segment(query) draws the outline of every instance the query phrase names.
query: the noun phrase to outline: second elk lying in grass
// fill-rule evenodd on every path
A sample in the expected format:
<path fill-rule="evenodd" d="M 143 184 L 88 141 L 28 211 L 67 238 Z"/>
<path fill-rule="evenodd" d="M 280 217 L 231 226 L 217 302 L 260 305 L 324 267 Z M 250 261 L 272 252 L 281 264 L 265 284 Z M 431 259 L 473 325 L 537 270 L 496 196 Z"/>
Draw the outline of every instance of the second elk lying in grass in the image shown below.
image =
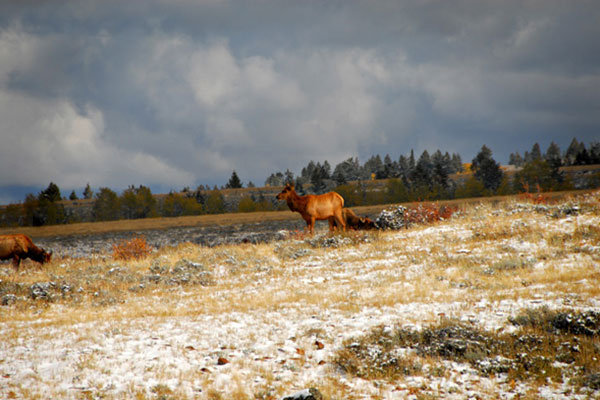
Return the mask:
<path fill-rule="evenodd" d="M 344 203 L 342 196 L 335 192 L 329 192 L 324 194 L 299 196 L 295 191 L 293 185 L 286 184 L 282 192 L 277 195 L 277 200 L 285 200 L 291 211 L 298 212 L 306 222 L 308 231 L 312 234 L 314 231 L 314 225 L 316 220 L 329 220 L 333 219 L 338 226 L 344 231 L 346 227 L 342 211 Z M 329 230 L 333 231 L 334 226 L 330 223 Z"/>
<path fill-rule="evenodd" d="M 357 230 L 373 230 L 378 228 L 375 222 L 366 216 L 364 217 L 358 217 L 351 209 L 347 208 L 343 208 L 342 212 L 344 221 L 346 225 L 346 228 Z M 330 231 L 337 227 L 336 222 L 334 218 L 329 218 Z"/>

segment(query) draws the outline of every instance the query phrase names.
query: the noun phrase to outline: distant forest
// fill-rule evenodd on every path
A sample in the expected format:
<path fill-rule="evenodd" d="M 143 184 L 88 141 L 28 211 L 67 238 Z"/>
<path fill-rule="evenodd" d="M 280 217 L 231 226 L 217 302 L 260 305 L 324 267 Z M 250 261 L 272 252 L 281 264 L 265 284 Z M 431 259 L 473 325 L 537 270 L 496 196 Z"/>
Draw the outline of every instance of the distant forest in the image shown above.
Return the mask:
<path fill-rule="evenodd" d="M 64 205 L 81 200 L 74 190 L 66 199 L 56 184 L 52 183 L 37 195 L 28 194 L 22 203 L 11 204 L 0 208 L 0 226 L 37 226 L 89 221 L 98 221 L 238 212 L 267 211 L 287 208 L 284 204 L 275 200 L 270 187 L 278 187 L 288 183 L 294 184 L 299 194 L 318 193 L 334 190 L 344 197 L 346 206 L 350 206 L 448 199 L 600 187 L 600 171 L 587 175 L 583 182 L 574 183 L 561 167 L 593 165 L 600 164 L 600 142 L 593 142 L 588 146 L 574 138 L 564 153 L 553 141 L 544 153 L 537 142 L 522 155 L 518 152 L 510 154 L 509 167 L 503 167 L 495 161 L 491 150 L 485 144 L 471 162 L 465 164 L 459 155 L 438 150 L 431 154 L 426 150 L 416 157 L 413 151 L 394 160 L 390 155 L 373 155 L 362 166 L 357 158 L 349 158 L 332 168 L 328 161 L 319 162 L 309 161 L 297 176 L 289 170 L 271 173 L 265 181 L 265 188 L 259 189 L 249 181 L 246 190 L 232 196 L 230 189 L 242 189 L 244 184 L 234 170 L 229 180 L 222 188 L 200 185 L 194 190 L 188 188 L 160 196 L 153 195 L 148 187 L 143 186 L 126 188 L 120 195 L 108 188 L 102 186 L 95 194 L 88 183 L 81 197 L 91 204 L 91 213 L 85 219 Z"/>

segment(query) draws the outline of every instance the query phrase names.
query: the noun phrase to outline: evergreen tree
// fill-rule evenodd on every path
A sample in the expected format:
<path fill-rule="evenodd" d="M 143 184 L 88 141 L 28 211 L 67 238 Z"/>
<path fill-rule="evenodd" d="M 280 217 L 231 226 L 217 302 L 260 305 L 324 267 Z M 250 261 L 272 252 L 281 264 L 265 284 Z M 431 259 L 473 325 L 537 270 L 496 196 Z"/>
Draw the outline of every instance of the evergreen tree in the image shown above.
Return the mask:
<path fill-rule="evenodd" d="M 410 181 L 410 171 L 409 162 L 408 158 L 403 155 L 401 155 L 398 162 L 398 172 L 399 176 L 403 181 L 405 185 L 408 185 Z"/>
<path fill-rule="evenodd" d="M 431 188 L 432 183 L 433 171 L 433 164 L 430 156 L 427 150 L 424 150 L 417 162 L 414 173 L 414 186 L 422 188 Z"/>
<path fill-rule="evenodd" d="M 561 165 L 561 152 L 559 147 L 556 143 L 552 141 L 547 150 L 544 156 L 544 158 L 548 163 L 551 168 L 557 170 Z"/>
<path fill-rule="evenodd" d="M 573 138 L 565 154 L 564 160 L 563 164 L 568 166 L 573 165 L 575 165 L 576 160 L 578 155 L 585 147 L 583 143 L 579 143 L 576 138 Z"/>
<path fill-rule="evenodd" d="M 537 142 L 532 146 L 530 157 L 531 155 L 531 161 L 535 161 L 540 160 L 542 159 L 541 148 L 540 150 L 540 146 Z"/>
<path fill-rule="evenodd" d="M 591 164 L 591 159 L 589 154 L 584 145 L 583 147 L 577 154 L 574 165 L 587 165 Z"/>
<path fill-rule="evenodd" d="M 302 196 L 306 194 L 305 190 L 304 189 L 304 184 L 302 181 L 301 177 L 297 177 L 296 180 L 295 185 L 295 189 L 298 194 Z"/>
<path fill-rule="evenodd" d="M 378 178 L 378 179 L 382 179 L 395 178 L 399 177 L 398 164 L 394 161 L 393 161 L 388 153 L 384 158 L 383 165 L 383 170 L 381 174 Z"/>
<path fill-rule="evenodd" d="M 52 181 L 46 189 L 39 193 L 38 197 L 37 208 L 34 212 L 33 217 L 33 225 L 36 226 L 48 225 L 64 223 L 66 222 L 66 216 L 64 206 L 58 203 L 62 199 L 59 187 L 55 184 Z"/>
<path fill-rule="evenodd" d="M 331 167 L 327 160 L 326 159 L 323 163 L 322 167 L 321 165 L 322 170 L 321 172 L 323 179 L 330 179 L 331 177 Z"/>
<path fill-rule="evenodd" d="M 414 150 L 412 148 L 411 150 L 408 162 L 409 162 L 409 169 L 414 169 L 416 166 L 415 158 L 414 154 Z"/>
<path fill-rule="evenodd" d="M 336 184 L 337 185 L 339 186 L 340 185 L 346 184 L 347 182 L 345 175 L 342 173 L 341 169 L 338 169 L 336 165 L 336 170 L 335 168 L 333 175 L 332 173 L 332 178 Z"/>
<path fill-rule="evenodd" d="M 240 179 L 237 174 L 235 170 L 234 170 L 226 186 L 226 188 L 227 188 L 231 189 L 242 188 L 242 184 Z"/>
<path fill-rule="evenodd" d="M 447 152 L 443 154 L 442 163 L 443 164 L 447 174 L 452 174 L 456 172 L 454 168 L 450 154 Z"/>
<path fill-rule="evenodd" d="M 495 192 L 499 186 L 503 178 L 503 174 L 499 164 L 492 158 L 492 151 L 487 146 L 483 145 L 480 151 L 472 161 L 472 165 L 471 168 L 474 173 L 474 177 L 482 183 L 486 189 Z"/>
<path fill-rule="evenodd" d="M 437 151 L 432 158 L 433 162 L 432 180 L 434 185 L 439 187 L 443 192 L 448 188 L 448 169 L 444 162 L 444 159 L 439 150 Z"/>
<path fill-rule="evenodd" d="M 408 159 L 408 183 L 409 181 L 411 186 L 414 186 L 415 182 L 416 163 L 413 149 L 412 148 Z"/>
<path fill-rule="evenodd" d="M 74 201 L 74 200 L 78 200 L 78 197 L 75 191 L 76 190 L 72 190 L 72 191 L 69 197 L 69 200 Z"/>
<path fill-rule="evenodd" d="M 332 177 L 338 184 L 342 184 L 347 182 L 356 180 L 360 179 L 360 174 L 361 170 L 359 162 L 357 158 L 348 158 L 348 159 L 338 164 L 335 168 Z"/>
<path fill-rule="evenodd" d="M 288 183 L 293 184 L 294 182 L 294 174 L 288 169 L 287 168 L 284 174 L 284 183 L 286 184 Z"/>
<path fill-rule="evenodd" d="M 303 178 L 308 182 L 310 181 L 313 174 L 315 167 L 316 169 L 316 164 L 311 159 L 307 165 L 307 166 L 302 169 L 301 174 L 302 178 Z"/>
<path fill-rule="evenodd" d="M 464 169 L 461 157 L 458 153 L 453 153 L 451 158 L 451 162 L 453 167 L 453 173 L 457 173 L 465 171 L 464 170 Z"/>
<path fill-rule="evenodd" d="M 310 182 L 312 183 L 312 191 L 317 194 L 323 193 L 326 188 L 325 180 L 327 175 L 324 167 L 318 162 L 315 167 L 311 176 Z"/>
<path fill-rule="evenodd" d="M 39 196 L 38 196 L 40 200 L 46 200 L 52 202 L 59 201 L 62 199 L 60 190 L 58 186 L 52 182 L 51 182 L 47 188 L 43 191 L 41 192 Z"/>
<path fill-rule="evenodd" d="M 376 177 L 377 175 L 382 173 L 383 169 L 383 163 L 380 156 L 376 155 L 371 157 L 364 165 L 362 169 L 363 170 L 362 175 L 363 179 L 370 179 L 374 176 Z"/>
<path fill-rule="evenodd" d="M 84 199 L 92 199 L 93 197 L 93 192 L 91 188 L 89 183 L 87 183 L 83 193 Z"/>
<path fill-rule="evenodd" d="M 592 142 L 590 145 L 590 151 L 589 151 L 591 163 L 594 164 L 600 164 L 600 142 Z"/>
<path fill-rule="evenodd" d="M 522 157 L 518 152 L 515 153 L 511 153 L 509 157 L 509 165 L 513 165 L 516 167 L 520 167 L 522 164 L 523 166 L 524 161 Z"/>
<path fill-rule="evenodd" d="M 279 172 L 275 173 L 273 173 L 267 178 L 265 182 L 265 186 L 283 186 L 284 184 L 284 177 L 283 173 Z"/>

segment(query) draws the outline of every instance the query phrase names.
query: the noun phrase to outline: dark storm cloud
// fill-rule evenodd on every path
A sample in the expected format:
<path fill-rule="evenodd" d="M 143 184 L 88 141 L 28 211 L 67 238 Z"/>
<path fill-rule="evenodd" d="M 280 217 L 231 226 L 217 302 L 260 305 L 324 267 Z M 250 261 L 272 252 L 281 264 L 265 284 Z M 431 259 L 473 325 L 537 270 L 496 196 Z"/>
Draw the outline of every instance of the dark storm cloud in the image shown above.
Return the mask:
<path fill-rule="evenodd" d="M 565 149 L 574 136 L 587 143 L 598 139 L 600 122 L 600 8 L 596 2 L 522 1 L 491 2 L 471 1 L 330 1 L 181 1 L 144 2 L 91 1 L 63 2 L 4 2 L 0 7 L 0 132 L 4 144 L 0 149 L 0 186 L 45 186 L 52 180 L 62 188 L 81 188 L 87 183 L 119 189 L 131 184 L 144 184 L 161 190 L 205 183 L 223 184 L 235 168 L 243 180 L 261 184 L 271 172 L 288 168 L 296 172 L 310 160 L 327 160 L 334 165 L 347 157 L 389 153 L 395 158 L 413 148 L 419 153 L 426 149 L 458 152 L 468 162 L 485 143 L 500 162 L 506 162 L 510 152 L 527 150 L 538 141 L 544 150 L 552 140 Z"/>

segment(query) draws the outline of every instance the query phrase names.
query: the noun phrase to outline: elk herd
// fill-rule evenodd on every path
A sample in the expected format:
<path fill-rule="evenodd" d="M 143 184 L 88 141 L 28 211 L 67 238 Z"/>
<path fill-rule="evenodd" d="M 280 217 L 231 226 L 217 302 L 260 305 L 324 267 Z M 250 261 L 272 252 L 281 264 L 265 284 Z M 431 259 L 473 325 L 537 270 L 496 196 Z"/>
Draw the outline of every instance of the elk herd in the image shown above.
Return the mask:
<path fill-rule="evenodd" d="M 349 229 L 364 230 L 377 229 L 376 223 L 367 217 L 358 217 L 350 208 L 344 208 L 344 198 L 335 191 L 317 195 L 312 194 L 301 196 L 296 193 L 293 185 L 288 183 L 276 197 L 279 200 L 285 200 L 291 211 L 300 213 L 307 225 L 307 230 L 312 234 L 314 230 L 315 220 L 328 220 L 330 232 Z M 35 245 L 29 236 L 21 234 L 0 235 L 0 260 L 11 260 L 15 270 L 18 272 L 21 260 L 28 258 L 42 264 L 50 261 L 52 253 L 45 250 Z"/>

